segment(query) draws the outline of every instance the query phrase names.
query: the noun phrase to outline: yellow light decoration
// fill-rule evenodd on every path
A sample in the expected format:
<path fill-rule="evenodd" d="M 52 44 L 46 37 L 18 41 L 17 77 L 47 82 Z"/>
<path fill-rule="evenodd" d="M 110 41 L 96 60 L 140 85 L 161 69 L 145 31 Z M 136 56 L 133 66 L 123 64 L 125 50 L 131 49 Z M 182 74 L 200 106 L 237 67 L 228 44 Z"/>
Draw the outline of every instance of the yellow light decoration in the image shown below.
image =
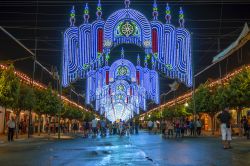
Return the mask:
<path fill-rule="evenodd" d="M 19 72 L 20 71 L 15 71 L 15 74 L 18 75 L 16 76 L 20 78 L 22 82 L 28 85 L 31 85 L 32 83 L 32 79 L 23 73 Z M 75 106 L 76 107 L 77 107 L 87 112 L 88 112 L 90 111 L 86 109 L 82 106 L 70 100 L 66 97 L 65 96 L 61 96 L 62 100 L 67 103 Z M 45 89 L 43 90 L 47 89 L 47 87 L 36 81 L 33 81 L 34 86 L 39 89 Z M 6 70 L 7 68 L 7 66 L 0 64 L 0 69 L 2 70 Z"/>

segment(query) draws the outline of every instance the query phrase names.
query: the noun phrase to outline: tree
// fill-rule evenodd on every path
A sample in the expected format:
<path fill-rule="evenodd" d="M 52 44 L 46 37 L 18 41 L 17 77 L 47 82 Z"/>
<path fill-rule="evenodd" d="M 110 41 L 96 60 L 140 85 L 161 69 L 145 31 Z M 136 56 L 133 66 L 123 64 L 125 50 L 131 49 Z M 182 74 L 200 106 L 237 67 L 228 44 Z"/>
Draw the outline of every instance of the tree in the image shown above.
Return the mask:
<path fill-rule="evenodd" d="M 35 102 L 35 97 L 33 89 L 24 84 L 21 84 L 18 98 L 17 102 L 14 106 L 15 113 L 17 117 L 17 127 L 18 125 L 19 127 L 20 117 L 20 112 L 24 110 L 26 110 L 33 109 Z M 16 135 L 18 132 L 18 126 L 16 131 Z"/>
<path fill-rule="evenodd" d="M 180 104 L 170 107 L 164 109 L 163 113 L 162 113 L 164 118 L 170 119 L 178 117 L 182 117 L 190 115 L 190 113 L 188 113 L 186 107 L 183 105 Z"/>
<path fill-rule="evenodd" d="M 150 118 L 152 121 L 160 120 L 162 116 L 161 112 L 159 111 L 155 111 L 151 113 Z"/>
<path fill-rule="evenodd" d="M 213 99 L 214 109 L 218 112 L 222 110 L 227 106 L 228 106 L 229 96 L 229 86 L 227 85 L 218 85 L 220 86 L 216 86 L 213 91 L 213 96 L 212 101 Z"/>
<path fill-rule="evenodd" d="M 14 70 L 14 66 L 12 65 L 10 65 L 7 69 L 2 72 L 0 79 L 0 106 L 1 104 L 4 108 L 5 109 L 4 114 L 4 130 L 5 128 L 5 119 L 6 109 L 9 108 L 13 108 L 16 103 L 17 102 L 19 93 L 20 85 L 19 79 L 16 76 Z"/>
<path fill-rule="evenodd" d="M 229 81 L 228 89 L 227 94 L 229 98 L 228 101 L 229 106 L 233 107 L 239 110 L 243 109 L 241 108 L 250 106 L 249 97 L 250 99 L 250 69 L 245 68 L 242 71 Z"/>
<path fill-rule="evenodd" d="M 55 116 L 60 108 L 61 101 L 60 100 L 57 94 L 58 93 L 53 93 L 51 86 L 50 86 L 45 90 L 44 97 L 44 113 L 48 115 Z"/>
<path fill-rule="evenodd" d="M 46 114 L 45 109 L 44 111 L 45 105 L 45 100 L 44 102 L 45 96 L 45 91 L 39 89 L 35 89 L 35 103 L 36 103 L 34 107 L 34 111 L 38 116 L 39 123 L 38 126 L 38 135 L 40 135 L 41 126 L 40 122 L 41 124 L 41 118 L 42 114 Z"/>
<path fill-rule="evenodd" d="M 172 119 L 174 116 L 174 110 L 170 108 L 166 107 L 165 107 L 162 113 L 163 117 L 163 118 L 168 119 Z"/>
<path fill-rule="evenodd" d="M 205 112 L 210 112 L 212 108 L 211 106 L 212 100 L 211 96 L 212 94 L 210 90 L 207 85 L 208 84 L 201 84 L 198 88 L 196 92 L 195 93 L 194 98 L 196 110 L 198 113 Z"/>
<path fill-rule="evenodd" d="M 83 111 L 76 107 L 67 105 L 64 105 L 63 110 L 62 117 L 70 119 L 70 120 L 74 119 L 79 120 L 83 120 L 85 118 L 86 114 L 87 113 L 83 113 Z"/>
<path fill-rule="evenodd" d="M 56 116 L 60 107 L 61 102 L 57 94 L 58 93 L 53 93 L 51 86 L 49 84 L 49 87 L 45 90 L 44 95 L 44 100 L 43 98 L 44 105 L 43 109 L 45 114 L 51 116 Z M 49 136 L 50 134 L 50 117 L 49 119 Z"/>
<path fill-rule="evenodd" d="M 84 121 L 89 122 L 95 118 L 95 114 L 94 116 L 93 112 L 92 112 L 88 111 L 90 112 L 85 112 L 84 115 Z"/>

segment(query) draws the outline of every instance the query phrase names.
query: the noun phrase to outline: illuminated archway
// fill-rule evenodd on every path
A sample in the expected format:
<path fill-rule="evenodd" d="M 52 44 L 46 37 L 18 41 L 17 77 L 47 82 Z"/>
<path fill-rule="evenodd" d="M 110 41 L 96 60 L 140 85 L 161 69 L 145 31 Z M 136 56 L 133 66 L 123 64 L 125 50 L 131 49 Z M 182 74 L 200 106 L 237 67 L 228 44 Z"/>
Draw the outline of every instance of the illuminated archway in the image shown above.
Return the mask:
<path fill-rule="evenodd" d="M 166 5 L 166 24 L 158 20 L 158 9 L 156 1 L 154 1 L 153 8 L 153 20 L 149 21 L 142 13 L 134 9 L 130 8 L 130 0 L 124 0 L 125 8 L 116 11 L 110 15 L 106 21 L 102 19 L 102 8 L 100 0 L 99 0 L 96 13 L 97 19 L 93 22 L 89 24 L 89 9 L 87 3 L 84 10 L 84 23 L 79 26 L 75 26 L 75 10 L 73 6 L 70 16 L 70 27 L 64 32 L 63 74 L 62 85 L 66 86 L 71 82 L 79 78 L 87 78 L 88 88 L 87 86 L 86 104 L 96 100 L 96 109 L 101 111 L 101 105 L 98 105 L 97 96 L 110 87 L 105 86 L 108 82 L 116 81 L 115 75 L 110 75 L 110 68 L 108 65 L 111 49 L 121 44 L 133 44 L 142 47 L 145 54 L 143 66 L 136 66 L 136 72 L 130 72 L 134 76 L 128 75 L 133 83 L 134 79 L 140 83 L 147 82 L 140 91 L 145 93 L 145 98 L 150 99 L 159 104 L 159 94 L 156 88 L 151 87 L 159 87 L 158 78 L 158 71 L 165 73 L 168 77 L 179 80 L 188 86 L 192 86 L 192 75 L 190 33 L 184 27 L 184 16 L 182 8 L 180 8 L 179 15 L 179 27 L 177 28 L 171 24 L 171 14 L 170 7 Z M 128 69 L 131 69 L 131 65 L 126 67 L 120 68 L 120 72 L 124 72 Z M 139 78 L 142 74 L 137 73 L 143 70 L 143 81 Z M 116 111 L 122 106 L 118 104 Z M 151 63 L 151 68 L 148 67 Z M 88 82 L 93 82 L 89 85 Z M 134 109 L 132 112 L 136 112 Z"/>

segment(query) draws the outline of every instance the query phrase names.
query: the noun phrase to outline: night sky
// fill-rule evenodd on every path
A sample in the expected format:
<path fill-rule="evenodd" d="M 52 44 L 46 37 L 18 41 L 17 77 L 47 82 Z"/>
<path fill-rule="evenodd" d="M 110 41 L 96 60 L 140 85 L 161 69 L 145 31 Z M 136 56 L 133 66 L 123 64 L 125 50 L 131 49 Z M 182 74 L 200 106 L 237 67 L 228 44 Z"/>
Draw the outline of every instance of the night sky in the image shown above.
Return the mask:
<path fill-rule="evenodd" d="M 96 5 L 98 0 L 79 1 L 67 0 L 42 0 L 36 1 L 22 0 L 0 0 L 0 25 L 2 26 L 31 50 L 35 52 L 35 39 L 37 39 L 37 60 L 50 69 L 53 66 L 60 68 L 61 57 L 62 53 L 62 34 L 69 25 L 69 14 L 73 4 L 76 8 L 76 25 L 83 24 L 83 15 L 84 5 L 87 1 L 90 11 L 90 22 L 96 19 Z M 185 18 L 185 27 L 192 33 L 192 49 L 194 60 L 194 68 L 196 73 L 211 63 L 212 59 L 217 53 L 219 49 L 223 49 L 236 39 L 240 33 L 245 22 L 250 23 L 250 0 L 182 0 L 184 1 L 172 0 L 166 1 L 158 0 L 159 20 L 165 23 L 165 6 L 168 2 L 171 8 L 172 20 L 173 25 L 178 26 L 178 15 L 179 7 L 183 7 Z M 2 32 L 0 32 L 0 60 L 13 59 L 31 56 L 28 52 L 23 49 L 10 39 Z M 152 8 L 153 0 L 131 0 L 131 7 L 140 11 L 150 20 L 152 20 Z M 120 8 L 124 8 L 124 0 L 101 0 L 103 9 L 103 18 L 106 20 L 109 15 Z M 142 50 L 136 47 L 125 46 L 125 57 L 134 62 L 138 53 L 144 55 Z M 32 70 L 32 63 L 31 59 L 15 63 L 18 69 L 30 75 Z M 117 60 L 120 56 L 120 48 L 115 48 L 111 54 L 111 60 Z M 164 81 L 165 79 L 161 78 L 161 93 L 168 90 L 168 85 Z M 38 68 L 36 72 L 36 79 L 41 81 L 46 78 Z M 81 82 L 75 84 L 76 89 L 80 90 L 80 93 L 84 93 L 84 86 Z M 218 47 L 218 40 L 221 45 Z"/>

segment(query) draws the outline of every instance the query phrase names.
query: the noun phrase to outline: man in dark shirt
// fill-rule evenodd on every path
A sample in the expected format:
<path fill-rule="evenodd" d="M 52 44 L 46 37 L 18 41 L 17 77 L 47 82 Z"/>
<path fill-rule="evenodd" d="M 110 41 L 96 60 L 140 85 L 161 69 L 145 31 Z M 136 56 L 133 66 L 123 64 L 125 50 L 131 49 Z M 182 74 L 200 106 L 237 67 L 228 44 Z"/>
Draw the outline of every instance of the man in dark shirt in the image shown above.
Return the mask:
<path fill-rule="evenodd" d="M 230 122 L 231 120 L 231 116 L 229 112 L 229 108 L 227 108 L 229 107 L 225 108 L 223 112 L 218 116 L 219 121 L 220 119 L 221 124 L 221 128 L 222 142 L 224 146 L 224 150 L 225 149 L 231 148 L 230 143 L 232 139 L 231 134 L 231 126 Z"/>

